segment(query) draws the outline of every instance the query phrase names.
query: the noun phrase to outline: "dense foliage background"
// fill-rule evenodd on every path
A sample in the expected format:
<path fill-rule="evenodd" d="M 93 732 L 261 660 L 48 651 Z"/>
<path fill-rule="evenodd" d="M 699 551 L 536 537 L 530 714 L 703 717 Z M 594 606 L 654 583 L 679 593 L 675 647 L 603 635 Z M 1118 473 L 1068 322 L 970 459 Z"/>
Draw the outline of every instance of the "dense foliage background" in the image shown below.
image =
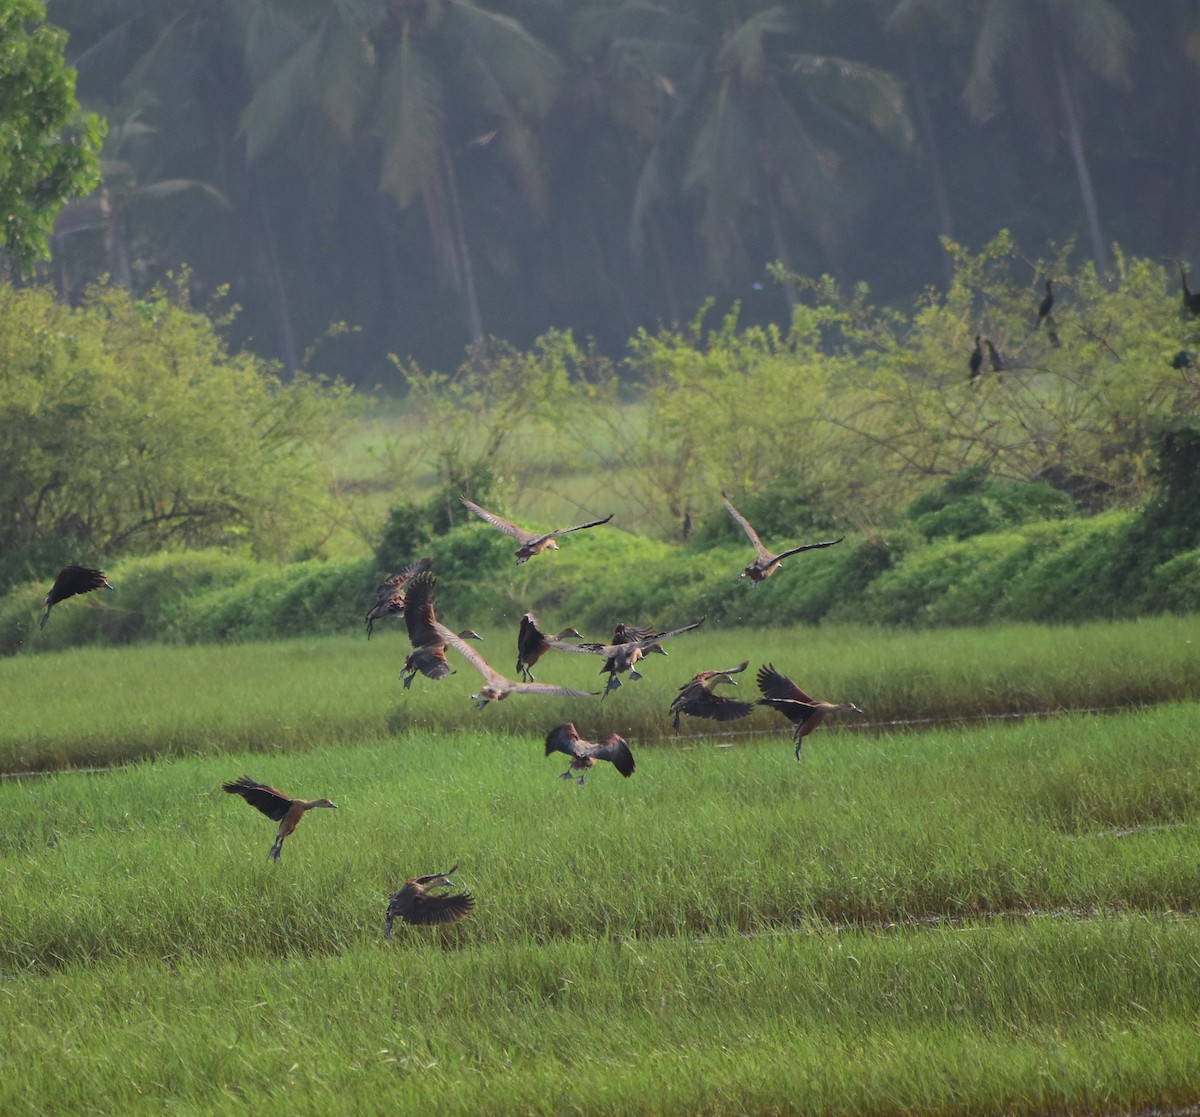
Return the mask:
<path fill-rule="evenodd" d="M 82 103 L 108 120 L 101 190 L 70 207 L 58 225 L 53 279 L 71 300 L 102 272 L 141 294 L 185 262 L 201 306 L 225 283 L 244 310 L 233 336 L 293 370 L 332 321 L 355 327 L 321 352 L 322 369 L 360 384 L 395 383 L 386 353 L 445 370 L 457 366 L 467 344 L 492 334 L 525 349 L 550 328 L 570 328 L 615 355 L 638 328 L 690 321 L 710 295 L 721 310 L 740 298 L 746 323 L 786 322 L 800 291 L 764 276 L 773 260 L 799 275 L 831 274 L 845 288 L 865 280 L 879 302 L 905 307 L 926 284 L 950 281 L 939 235 L 978 248 L 1004 227 L 1029 248 L 1078 239 L 1077 257 L 1107 272 L 1116 240 L 1133 256 L 1200 260 L 1200 12 L 1193 0 L 745 0 L 713 5 L 681 0 L 360 0 L 325 4 L 304 0 L 49 0 L 49 19 L 67 30 Z M 1031 264 L 1014 281 L 1041 283 Z"/>

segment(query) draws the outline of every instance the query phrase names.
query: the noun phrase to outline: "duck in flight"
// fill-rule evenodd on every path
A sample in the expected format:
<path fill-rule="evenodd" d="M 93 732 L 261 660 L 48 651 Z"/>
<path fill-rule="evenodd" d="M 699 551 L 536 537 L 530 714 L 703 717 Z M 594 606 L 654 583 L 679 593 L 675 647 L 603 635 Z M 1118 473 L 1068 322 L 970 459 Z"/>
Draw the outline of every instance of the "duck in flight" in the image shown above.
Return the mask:
<path fill-rule="evenodd" d="M 758 685 L 763 696 L 757 704 L 769 706 L 784 715 L 794 725 L 795 756 L 800 761 L 803 738 L 815 731 L 831 712 L 843 710 L 861 714 L 862 710 L 853 703 L 831 703 L 814 699 L 800 688 L 794 681 L 775 670 L 772 664 L 761 666 L 758 672 Z"/>
<path fill-rule="evenodd" d="M 404 567 L 402 570 L 386 579 L 377 589 L 375 604 L 367 611 L 364 622 L 369 640 L 375 620 L 397 619 L 403 616 L 406 597 L 405 586 L 415 575 L 430 570 L 433 561 L 431 557 L 426 557 Z"/>
<path fill-rule="evenodd" d="M 444 924 L 461 920 L 472 911 L 475 901 L 469 893 L 448 894 L 434 890 L 453 886 L 450 876 L 458 870 L 457 864 L 448 872 L 408 878 L 400 890 L 390 897 L 385 920 L 384 937 L 391 939 L 394 921 L 398 918 L 410 924 L 423 925 Z"/>
<path fill-rule="evenodd" d="M 544 533 L 531 532 L 479 506 L 464 496 L 459 497 L 464 506 L 488 523 L 518 541 L 519 547 L 515 553 L 517 564 L 524 564 L 532 557 L 548 549 L 558 549 L 557 537 L 562 535 L 606 524 L 613 518 L 613 513 L 604 518 Z"/>
<path fill-rule="evenodd" d="M 573 770 L 579 772 L 577 783 L 582 787 L 586 775 L 599 760 L 609 761 L 627 779 L 637 768 L 627 741 L 615 733 L 607 735 L 600 743 L 592 743 L 582 738 L 573 723 L 568 722 L 552 729 L 545 740 L 545 755 L 549 756 L 554 752 L 561 752 L 572 758 L 568 768 L 559 778 L 566 780 L 571 779 Z"/>
<path fill-rule="evenodd" d="M 764 546 L 755 530 L 722 492 L 722 500 L 727 510 L 733 518 L 742 528 L 757 553 L 755 560 L 745 568 L 739 577 L 749 579 L 752 586 L 771 576 L 779 567 L 783 559 L 801 552 L 833 546 L 843 541 L 844 537 L 838 539 L 802 545 L 788 549 L 780 553 L 772 553 Z"/>
<path fill-rule="evenodd" d="M 238 795 L 272 820 L 280 822 L 277 834 L 269 854 L 270 859 L 279 863 L 284 840 L 296 829 L 306 811 L 315 808 L 337 808 L 337 804 L 326 798 L 311 800 L 292 798 L 274 788 L 243 775 L 235 781 L 223 783 L 222 787 L 225 792 Z"/>
<path fill-rule="evenodd" d="M 592 642 L 571 643 L 549 640 L 550 647 L 565 651 L 604 656 L 607 660 L 599 673 L 610 675 L 604 695 L 621 686 L 620 674 L 628 672 L 631 680 L 640 680 L 642 676 L 635 666 L 649 653 L 668 655 L 659 642 L 699 627 L 706 619 L 702 617 L 697 622 L 672 630 L 628 640 L 622 643 L 605 644 Z"/>
<path fill-rule="evenodd" d="M 111 591 L 115 588 L 109 583 L 101 570 L 74 565 L 68 565 L 60 570 L 51 588 L 46 595 L 43 603 L 44 611 L 40 619 L 40 628 L 44 628 L 53 606 L 69 597 L 94 591 L 103 588 Z"/>
<path fill-rule="evenodd" d="M 720 684 L 737 685 L 733 675 L 743 672 L 748 668 L 748 660 L 734 668 L 723 670 L 708 670 L 699 672 L 681 687 L 668 712 L 674 715 L 673 725 L 675 732 L 679 731 L 681 714 L 721 721 L 735 720 L 751 715 L 755 704 L 748 701 L 740 701 L 715 693 L 713 688 Z"/>
<path fill-rule="evenodd" d="M 410 688 L 413 680 L 418 672 L 435 681 L 454 673 L 445 658 L 446 642 L 442 635 L 447 630 L 437 622 L 435 613 L 436 579 L 430 571 L 426 570 L 414 576 L 408 584 L 404 617 L 413 650 L 406 659 L 401 675 L 406 689 Z M 464 629 L 458 635 L 458 639 L 483 639 L 474 630 Z"/>

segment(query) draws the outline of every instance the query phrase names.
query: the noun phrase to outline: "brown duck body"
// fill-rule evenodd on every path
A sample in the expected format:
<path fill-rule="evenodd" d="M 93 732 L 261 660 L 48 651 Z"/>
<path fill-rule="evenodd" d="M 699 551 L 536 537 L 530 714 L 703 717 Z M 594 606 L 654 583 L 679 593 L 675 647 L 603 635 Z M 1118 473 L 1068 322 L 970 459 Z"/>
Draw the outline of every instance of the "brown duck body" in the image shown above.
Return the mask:
<path fill-rule="evenodd" d="M 315 808 L 336 808 L 336 804 L 325 798 L 311 800 L 291 798 L 271 786 L 260 783 L 247 776 L 241 776 L 237 781 L 223 783 L 222 787 L 225 792 L 239 795 L 265 815 L 280 824 L 269 854 L 269 858 L 279 863 L 284 840 L 295 830 L 306 811 Z"/>
<path fill-rule="evenodd" d="M 582 634 L 572 627 L 566 628 L 553 637 L 549 637 L 539 629 L 535 616 L 531 613 L 525 613 L 521 619 L 517 644 L 518 655 L 516 663 L 516 671 L 523 680 L 529 682 L 536 681 L 531 669 L 552 645 L 551 640 L 563 641 L 569 639 L 582 639 Z"/>
<path fill-rule="evenodd" d="M 668 712 L 674 715 L 673 724 L 675 732 L 679 731 L 681 714 L 721 721 L 735 720 L 748 716 L 754 710 L 754 703 L 732 699 L 715 693 L 713 688 L 720 684 L 737 685 L 732 676 L 745 671 L 748 666 L 748 659 L 733 669 L 701 671 L 686 683 L 682 685 Z"/>
<path fill-rule="evenodd" d="M 561 775 L 560 779 L 571 779 L 573 770 L 579 772 L 577 783 L 583 786 L 585 775 L 601 760 L 610 761 L 626 779 L 636 770 L 635 762 L 627 741 L 616 734 L 610 734 L 598 743 L 589 742 L 582 738 L 573 723 L 568 722 L 560 725 L 551 730 L 545 741 L 545 756 L 557 751 L 568 755 L 571 759 L 568 769 Z"/>
<path fill-rule="evenodd" d="M 407 587 L 404 617 L 413 650 L 407 657 L 401 676 L 407 690 L 418 672 L 435 681 L 454 673 L 446 660 L 445 651 L 447 642 L 443 634 L 448 631 L 437 621 L 435 612 L 436 580 L 433 574 L 427 570 L 414 575 Z M 472 630 L 467 629 L 458 634 L 461 639 L 482 639 Z"/>
<path fill-rule="evenodd" d="M 462 504 L 486 522 L 518 541 L 519 547 L 515 553 L 517 563 L 521 564 L 549 549 L 558 549 L 557 537 L 562 535 L 606 524 L 613 518 L 613 514 L 600 519 L 544 533 L 531 532 L 476 504 L 464 496 L 460 496 Z"/>
<path fill-rule="evenodd" d="M 68 565 L 60 570 L 51 588 L 46 595 L 43 603 L 44 611 L 40 619 L 40 628 L 44 628 L 53 606 L 69 597 L 94 591 L 103 588 L 111 591 L 115 588 L 109 583 L 101 570 L 74 565 Z"/>
<path fill-rule="evenodd" d="M 794 725 L 795 757 L 800 761 L 803 738 L 815 731 L 831 712 L 842 710 L 858 713 L 863 713 L 854 703 L 831 703 L 814 699 L 789 678 L 776 671 L 771 664 L 760 667 L 758 674 L 759 688 L 763 695 L 758 704 L 767 705 L 783 714 Z"/>
<path fill-rule="evenodd" d="M 431 557 L 426 557 L 406 566 L 402 570 L 386 579 L 377 589 L 375 602 L 365 615 L 364 621 L 369 639 L 372 633 L 374 623 L 378 620 L 397 619 L 403 616 L 406 598 L 405 587 L 414 576 L 430 569 L 433 561 Z"/>
<path fill-rule="evenodd" d="M 782 560 L 792 555 L 811 550 L 826 548 L 842 542 L 844 538 L 802 545 L 777 553 L 770 552 L 762 543 L 755 529 L 722 493 L 722 500 L 725 507 L 736 522 L 740 525 L 756 552 L 756 559 L 743 570 L 739 577 L 748 578 L 752 586 L 771 576 L 779 567 Z"/>
<path fill-rule="evenodd" d="M 592 642 L 573 644 L 550 640 L 550 647 L 572 652 L 605 656 L 606 662 L 599 673 L 610 675 L 604 695 L 621 686 L 620 675 L 627 672 L 634 681 L 642 677 L 635 667 L 648 653 L 667 654 L 658 642 L 698 628 L 706 619 L 702 617 L 697 622 L 672 630 L 642 637 L 638 639 L 629 639 L 622 643 L 605 644 Z"/>
<path fill-rule="evenodd" d="M 400 890 L 390 897 L 386 915 L 384 936 L 391 939 L 394 920 L 398 917 L 409 924 L 430 925 L 450 923 L 462 919 L 472 911 L 475 900 L 466 892 L 455 894 L 434 893 L 433 890 L 454 885 L 449 876 L 458 870 L 457 864 L 448 872 L 408 878 Z"/>

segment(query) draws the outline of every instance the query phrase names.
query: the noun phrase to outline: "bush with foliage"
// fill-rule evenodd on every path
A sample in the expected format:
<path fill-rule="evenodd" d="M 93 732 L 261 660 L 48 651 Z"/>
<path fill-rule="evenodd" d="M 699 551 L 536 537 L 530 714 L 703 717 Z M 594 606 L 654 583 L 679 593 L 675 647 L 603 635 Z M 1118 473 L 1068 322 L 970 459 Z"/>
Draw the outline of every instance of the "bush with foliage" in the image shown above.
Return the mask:
<path fill-rule="evenodd" d="M 14 579 L 32 570 L 44 577 L 59 560 L 93 561 L 173 546 L 248 545 L 257 554 L 284 560 L 318 544 L 332 524 L 330 489 L 320 458 L 340 430 L 346 393 L 301 375 L 284 384 L 272 368 L 250 354 L 229 352 L 213 320 L 187 307 L 183 280 L 177 289 L 135 301 L 119 290 L 95 289 L 78 309 L 61 305 L 47 289 L 0 286 L 0 578 Z"/>

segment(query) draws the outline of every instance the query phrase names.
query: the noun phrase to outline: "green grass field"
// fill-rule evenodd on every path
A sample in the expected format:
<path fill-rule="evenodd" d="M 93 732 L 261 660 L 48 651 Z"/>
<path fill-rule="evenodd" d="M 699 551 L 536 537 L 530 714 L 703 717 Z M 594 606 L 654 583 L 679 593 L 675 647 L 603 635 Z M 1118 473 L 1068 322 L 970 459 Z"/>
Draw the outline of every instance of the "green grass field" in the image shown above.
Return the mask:
<path fill-rule="evenodd" d="M 136 648 L 16 658 L 0 662 L 8 708 L 0 736 L 7 767 L 152 758 L 95 774 L 68 772 L 0 781 L 0 1031 L 5 1037 L 0 1113 L 232 1113 L 283 1105 L 295 1113 L 1126 1113 L 1200 1102 L 1200 760 L 1200 705 L 1179 700 L 1148 709 L 888 729 L 876 710 L 961 718 L 1001 701 L 1021 710 L 1178 698 L 1197 684 L 1188 625 L 1165 620 L 1125 626 L 928 634 L 775 632 L 753 636 L 753 665 L 767 658 L 828 697 L 854 697 L 868 709 L 869 733 L 822 727 L 795 762 L 786 725 L 756 715 L 750 735 L 708 737 L 694 721 L 673 741 L 665 706 L 690 671 L 735 663 L 751 635 L 723 632 L 677 646 L 604 702 L 563 705 L 520 695 L 476 712 L 468 672 L 405 692 L 396 678 L 403 641 L 392 636 L 225 648 Z M 462 924 L 381 932 L 387 897 L 406 877 L 455 864 L 477 907 Z M 545 730 L 569 716 L 591 735 L 628 725 L 639 768 L 628 781 L 603 764 L 581 786 L 558 779 L 567 758 L 542 756 Z M 266 860 L 275 825 L 219 786 L 244 772 L 296 795 L 332 797 L 340 809 L 308 815 L 275 866 Z M 537 672 L 555 680 L 596 666 L 568 657 Z"/>
<path fill-rule="evenodd" d="M 768 660 L 818 698 L 855 701 L 866 713 L 830 727 L 872 732 L 881 728 L 1067 710 L 1108 710 L 1200 698 L 1200 645 L 1193 618 L 1164 616 L 1117 624 L 1046 627 L 1028 625 L 918 632 L 833 627 L 762 630 L 703 628 L 668 642 L 669 656 L 647 658 L 643 681 L 629 682 L 604 700 L 574 702 L 517 695 L 477 712 L 469 697 L 481 684 L 478 674 L 455 658 L 457 674 L 438 683 L 419 677 L 407 692 L 397 679 L 409 647 L 402 624 L 379 625 L 371 641 L 359 637 L 298 639 L 263 644 L 180 646 L 149 645 L 0 658 L 0 773 L 107 764 L 157 756 L 244 750 L 287 752 L 417 730 L 501 730 L 543 735 L 557 721 L 575 719 L 585 734 L 615 731 L 646 742 L 672 736 L 667 710 L 679 687 L 697 670 L 728 667 L 751 660 L 734 697 L 757 698 L 754 670 Z M 539 679 L 599 692 L 604 682 L 596 657 L 551 653 L 536 666 Z M 682 734 L 776 734 L 780 753 L 787 754 L 787 723 L 762 709 L 746 721 L 718 725 L 684 718 Z M 502 672 L 515 673 L 517 614 L 505 631 L 485 631 L 481 652 Z M 551 629 L 567 619 L 546 615 L 542 622 Z"/>

